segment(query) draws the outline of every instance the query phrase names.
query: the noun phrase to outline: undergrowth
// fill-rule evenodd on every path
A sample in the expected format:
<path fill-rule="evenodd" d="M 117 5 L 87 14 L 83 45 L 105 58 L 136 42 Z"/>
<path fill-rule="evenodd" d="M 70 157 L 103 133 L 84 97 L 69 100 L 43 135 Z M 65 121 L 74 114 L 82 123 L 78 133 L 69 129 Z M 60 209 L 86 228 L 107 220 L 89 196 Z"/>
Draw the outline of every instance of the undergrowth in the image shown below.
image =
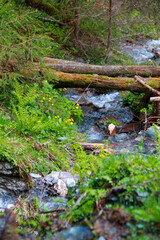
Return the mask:
<path fill-rule="evenodd" d="M 79 185 L 79 194 L 73 198 L 68 202 L 68 211 L 63 216 L 72 223 L 87 222 L 90 226 L 93 225 L 94 216 L 101 211 L 108 209 L 117 209 L 121 208 L 134 217 L 134 221 L 129 222 L 132 234 L 136 240 L 137 229 L 141 226 L 142 230 L 140 235 L 155 231 L 156 234 L 160 220 L 159 197 L 159 181 L 160 177 L 159 168 L 159 154 L 151 156 L 147 156 L 137 153 L 134 155 L 117 155 L 108 153 L 107 146 L 106 149 L 97 147 L 98 155 L 88 154 L 76 142 L 80 142 L 81 136 L 78 132 L 76 123 L 81 120 L 82 112 L 78 105 L 62 96 L 65 89 L 55 90 L 48 73 L 42 75 L 41 72 L 33 74 L 32 70 L 33 66 L 33 62 L 43 63 L 43 56 L 52 56 L 58 58 L 64 58 L 68 55 L 73 59 L 82 54 L 85 60 L 98 63 L 104 64 L 105 44 L 101 43 L 95 51 L 95 44 L 91 45 L 91 41 L 97 43 L 97 39 L 90 37 L 86 37 L 81 33 L 80 41 L 86 39 L 86 46 L 79 45 L 76 50 L 70 37 L 71 28 L 66 27 L 62 28 L 58 24 L 44 23 L 41 18 L 47 14 L 38 10 L 27 7 L 23 4 L 21 6 L 12 1 L 1 0 L 0 4 L 0 18 L 1 22 L 0 29 L 0 106 L 0 152 L 1 160 L 6 159 L 18 166 L 20 174 L 26 179 L 30 172 L 39 172 L 45 175 L 53 170 L 57 171 L 62 170 L 68 170 L 77 175 L 80 181 Z M 26 226 L 35 230 L 41 231 L 42 229 L 38 227 L 39 223 L 49 222 L 51 218 L 41 216 L 37 210 L 37 203 L 35 199 L 35 213 L 34 217 L 30 211 L 26 216 L 18 212 L 20 226 Z M 100 35 L 102 39 L 106 34 L 106 28 L 100 18 L 90 30 L 90 27 L 93 20 L 89 15 L 89 21 L 82 20 L 81 25 L 81 30 L 91 32 L 96 34 L 98 30 L 102 31 Z M 130 64 L 134 62 L 125 56 L 113 47 L 117 41 L 113 39 L 111 54 L 109 64 Z M 134 30 L 144 33 L 154 32 L 154 27 L 152 26 L 143 28 L 144 24 L 138 25 L 137 19 L 142 15 L 136 11 L 132 11 L 128 17 L 135 21 Z M 118 39 L 122 36 L 122 31 L 116 27 L 116 22 L 113 26 L 114 33 L 113 38 Z M 130 105 L 136 107 L 138 103 L 134 96 L 129 96 Z M 116 193 L 107 197 L 107 193 L 114 189 Z M 71 10 L 65 16 L 70 17 Z M 81 197 L 81 201 L 76 202 L 78 197 Z M 84 6 L 83 12 L 86 13 L 86 7 Z M 123 26 L 127 33 L 128 28 Z M 26 211 L 30 208 L 27 204 Z M 63 17 L 58 20 L 63 21 Z M 120 189 L 120 193 L 115 190 Z"/>
<path fill-rule="evenodd" d="M 128 221 L 127 226 L 130 227 L 128 239 L 131 239 L 131 234 L 136 228 L 137 234 L 141 225 L 141 230 L 137 239 L 143 239 L 143 236 L 149 232 L 158 236 L 158 228 L 156 227 L 160 221 L 160 213 L 159 202 L 160 204 L 159 191 L 160 167 L 159 156 L 148 156 L 137 153 L 128 155 L 124 154 L 117 156 L 114 154 L 105 153 L 103 149 L 101 150 L 98 157 L 92 156 L 88 163 L 86 160 L 86 165 L 81 170 L 83 173 L 81 177 L 85 183 L 84 185 L 80 187 L 80 196 L 85 195 L 77 205 L 76 201 L 76 197 L 71 199 L 68 203 L 70 209 L 65 215 L 70 222 L 76 222 L 83 221 L 87 217 L 89 226 L 94 224 L 97 208 L 101 211 L 103 216 L 103 211 L 113 209 L 122 209 L 130 214 L 130 216 L 134 216 L 134 220 Z M 81 148 L 81 155 L 83 156 L 84 152 Z M 108 234 L 104 230 L 103 235 Z M 146 235 L 146 239 L 148 239 Z"/>

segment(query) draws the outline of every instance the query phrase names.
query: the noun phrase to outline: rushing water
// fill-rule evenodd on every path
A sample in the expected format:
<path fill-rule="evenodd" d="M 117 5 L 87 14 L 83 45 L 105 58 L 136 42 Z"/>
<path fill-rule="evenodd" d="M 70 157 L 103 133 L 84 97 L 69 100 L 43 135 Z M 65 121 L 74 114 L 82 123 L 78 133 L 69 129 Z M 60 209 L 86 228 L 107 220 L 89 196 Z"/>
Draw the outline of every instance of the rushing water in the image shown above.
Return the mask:
<path fill-rule="evenodd" d="M 128 151 L 138 149 L 138 144 L 141 140 L 143 132 L 138 133 L 138 131 L 127 133 L 121 132 L 118 127 L 117 134 L 113 137 L 109 136 L 107 130 L 104 125 L 105 120 L 113 120 L 119 122 L 122 129 L 126 124 L 127 124 L 133 121 L 134 117 L 132 111 L 128 108 L 123 106 L 122 98 L 120 92 L 115 91 L 113 92 L 108 92 L 104 94 L 97 94 L 95 89 L 88 89 L 82 93 L 80 93 L 75 89 L 67 89 L 65 96 L 66 97 L 73 101 L 80 103 L 84 115 L 82 124 L 79 125 L 80 131 L 87 134 L 87 141 L 92 142 L 102 142 L 105 140 L 109 140 L 113 144 L 114 142 L 114 148 L 123 150 L 124 148 Z M 154 59 L 153 49 L 160 50 L 160 39 L 156 40 L 149 40 L 144 43 L 134 43 L 122 44 L 122 51 L 130 55 L 134 60 L 140 64 L 148 62 L 149 64 L 153 64 L 147 60 L 151 59 L 153 60 L 158 64 L 160 63 L 160 59 Z M 149 141 L 145 143 L 145 150 L 148 151 L 154 144 Z"/>
<path fill-rule="evenodd" d="M 153 60 L 158 64 L 160 63 L 160 59 L 159 58 L 155 59 L 154 60 L 154 56 L 153 49 L 158 50 L 160 50 L 160 39 L 156 39 L 158 40 L 149 40 L 144 43 L 140 43 L 126 44 L 127 43 L 122 44 L 122 48 L 123 52 L 128 54 L 136 61 L 141 64 L 141 63 L 145 63 L 148 62 L 148 59 L 152 59 Z"/>

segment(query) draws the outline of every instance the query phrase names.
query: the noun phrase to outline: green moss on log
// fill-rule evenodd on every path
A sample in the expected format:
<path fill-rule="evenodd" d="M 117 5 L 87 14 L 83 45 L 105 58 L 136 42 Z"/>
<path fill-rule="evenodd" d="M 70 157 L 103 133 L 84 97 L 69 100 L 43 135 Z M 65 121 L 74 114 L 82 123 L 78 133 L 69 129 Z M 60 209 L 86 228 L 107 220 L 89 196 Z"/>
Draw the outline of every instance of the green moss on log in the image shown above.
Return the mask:
<path fill-rule="evenodd" d="M 160 79 L 158 78 L 153 78 L 146 81 L 146 83 L 150 86 L 155 89 L 160 89 Z"/>
<path fill-rule="evenodd" d="M 46 1 L 40 0 L 25 0 L 26 4 L 30 5 L 31 7 L 36 8 L 40 10 L 44 9 L 42 10 L 44 11 L 48 14 L 50 15 L 54 15 L 54 17 L 56 13 L 56 15 L 59 14 L 59 10 L 58 9 L 54 7 L 54 5 Z"/>

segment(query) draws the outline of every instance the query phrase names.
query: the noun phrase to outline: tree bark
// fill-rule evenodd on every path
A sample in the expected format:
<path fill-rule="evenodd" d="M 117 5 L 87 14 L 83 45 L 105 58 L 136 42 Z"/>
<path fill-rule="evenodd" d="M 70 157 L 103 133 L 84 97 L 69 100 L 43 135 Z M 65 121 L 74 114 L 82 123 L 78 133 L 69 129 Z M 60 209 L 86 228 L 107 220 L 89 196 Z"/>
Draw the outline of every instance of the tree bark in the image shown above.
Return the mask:
<path fill-rule="evenodd" d="M 79 62 L 69 61 L 45 57 L 44 60 L 44 64 L 45 66 L 55 70 L 64 72 L 69 73 L 91 74 L 95 74 L 102 75 L 110 77 L 133 77 L 137 75 L 144 77 L 160 77 L 160 66 L 155 67 L 153 66 L 144 66 L 140 65 L 136 66 L 132 66 L 108 65 L 100 66 L 102 65 L 95 65 L 87 64 Z"/>
<path fill-rule="evenodd" d="M 50 82 L 57 88 L 69 87 L 70 88 L 79 87 L 102 88 L 108 90 L 129 90 L 135 92 L 144 92 L 148 93 L 152 92 L 148 87 L 149 86 L 153 89 L 160 89 L 160 67 L 146 66 L 102 66 L 86 64 L 82 63 L 50 58 L 44 58 L 43 64 L 38 63 L 34 63 L 34 68 L 30 72 L 34 78 L 35 72 L 41 72 L 41 75 L 50 74 Z M 144 77 L 148 77 L 143 81 L 148 85 L 146 88 L 145 84 L 142 84 L 134 79 L 137 74 Z M 27 66 L 26 69 L 22 69 L 21 73 L 28 76 L 29 72 Z"/>
<path fill-rule="evenodd" d="M 110 77 L 101 75 L 83 74 L 67 73 L 58 71 L 48 68 L 37 68 L 34 70 L 42 73 L 40 74 L 46 74 L 46 73 L 50 75 L 50 83 L 51 83 L 57 88 L 61 88 L 65 87 L 70 88 L 83 87 L 98 88 L 102 88 L 108 90 L 128 90 L 136 92 L 150 92 L 150 90 L 143 85 L 138 82 L 133 79 L 135 78 L 121 77 Z M 157 88 L 158 89 L 160 85 L 160 77 L 158 78 L 149 78 L 144 81 L 153 88 L 155 89 Z"/>

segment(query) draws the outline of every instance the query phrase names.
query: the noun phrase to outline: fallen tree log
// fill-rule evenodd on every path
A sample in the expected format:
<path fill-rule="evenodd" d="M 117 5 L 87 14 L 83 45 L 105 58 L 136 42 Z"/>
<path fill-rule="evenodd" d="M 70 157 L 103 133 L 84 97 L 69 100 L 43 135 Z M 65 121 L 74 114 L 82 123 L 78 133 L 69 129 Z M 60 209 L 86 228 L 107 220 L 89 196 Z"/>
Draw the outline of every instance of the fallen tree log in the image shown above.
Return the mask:
<path fill-rule="evenodd" d="M 54 87 L 59 88 L 64 88 L 62 87 L 70 88 L 83 87 L 98 88 L 102 88 L 108 90 L 128 90 L 138 92 L 150 92 L 150 90 L 143 85 L 138 82 L 133 79 L 135 78 L 121 77 L 110 77 L 101 75 L 83 74 L 79 74 L 67 73 L 56 71 L 52 69 L 41 68 L 39 69 L 36 68 L 35 71 L 38 71 L 44 74 L 46 73 L 50 75 L 50 82 L 53 83 Z M 151 78 L 145 79 L 145 82 L 150 86 L 155 89 L 159 89 L 160 85 L 160 77 L 158 78 Z"/>
<path fill-rule="evenodd" d="M 160 66 L 140 66 L 142 65 L 135 66 L 131 66 L 103 65 L 105 66 L 97 65 L 85 64 L 85 63 L 70 61 L 45 57 L 44 62 L 45 66 L 53 69 L 59 71 L 66 72 L 66 73 L 95 74 L 102 75 L 110 77 L 115 77 L 119 76 L 124 77 L 133 77 L 137 75 L 144 77 L 160 77 Z"/>
<path fill-rule="evenodd" d="M 76 62 L 71 62 L 72 64 L 72 71 L 69 69 L 66 67 L 70 66 L 70 61 L 54 59 L 50 58 L 44 58 L 44 62 L 42 64 L 38 62 L 34 63 L 34 67 L 31 69 L 28 67 L 21 69 L 21 74 L 27 78 L 29 74 L 34 80 L 36 77 L 34 72 L 39 72 L 42 76 L 49 75 L 49 81 L 53 84 L 55 88 L 80 88 L 78 87 L 84 88 L 88 87 L 93 88 L 102 88 L 108 90 L 118 90 L 120 91 L 127 90 L 135 92 L 147 92 L 145 93 L 153 92 L 144 84 L 142 84 L 134 79 L 136 73 L 141 73 L 141 76 L 146 75 L 152 75 L 144 79 L 144 82 L 153 89 L 160 89 L 160 67 L 136 66 L 104 66 L 92 65 Z M 93 74 L 77 73 L 78 72 L 84 72 L 83 67 L 87 66 L 89 72 L 93 72 Z M 58 71 L 55 69 L 61 69 L 64 71 Z M 128 77 L 128 75 L 133 75 L 132 77 Z M 72 72 L 74 73 L 69 73 L 70 70 Z M 157 77 L 151 77 L 157 75 Z M 104 75 L 101 74 L 104 73 Z"/>

